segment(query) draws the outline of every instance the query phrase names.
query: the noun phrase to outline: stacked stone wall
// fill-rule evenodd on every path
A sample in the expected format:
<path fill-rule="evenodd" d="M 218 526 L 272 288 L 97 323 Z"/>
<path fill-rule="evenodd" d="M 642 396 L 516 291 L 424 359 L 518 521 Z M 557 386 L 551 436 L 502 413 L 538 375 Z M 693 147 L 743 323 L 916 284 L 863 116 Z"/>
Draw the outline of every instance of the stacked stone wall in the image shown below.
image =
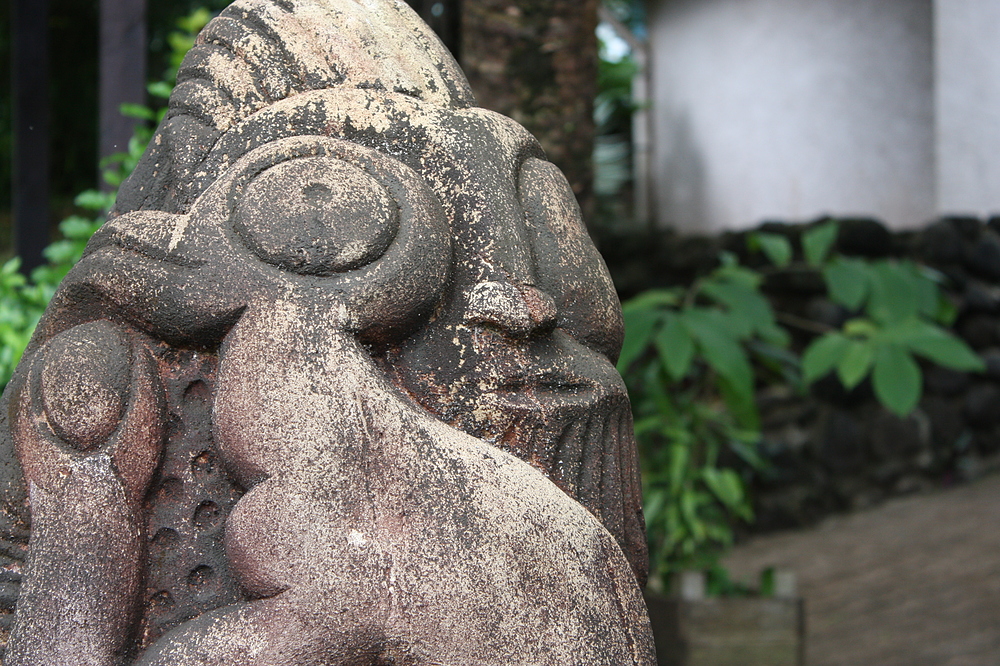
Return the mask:
<path fill-rule="evenodd" d="M 987 369 L 982 374 L 958 372 L 923 363 L 924 389 L 918 408 L 906 419 L 895 416 L 878 405 L 869 381 L 847 392 L 832 375 L 818 382 L 805 394 L 785 384 L 757 387 L 763 428 L 762 450 L 772 468 L 753 480 L 757 518 L 753 531 L 767 531 L 809 525 L 830 514 L 864 508 L 893 496 L 930 490 L 970 480 L 1000 468 L 1000 218 L 951 217 L 939 219 L 917 231 L 893 232 L 874 219 L 842 220 L 837 252 L 874 259 L 889 257 L 913 259 L 940 272 L 944 292 L 959 312 L 952 329 L 983 357 Z M 822 278 L 817 271 L 800 268 L 776 271 L 767 267 L 764 259 L 747 251 L 747 234 L 761 230 L 785 234 L 794 242 L 810 224 L 766 223 L 754 230 L 708 237 L 682 236 L 671 233 L 599 235 L 599 243 L 624 300 L 646 288 L 686 284 L 715 267 L 720 251 L 735 252 L 744 264 L 767 270 L 764 291 L 790 325 L 794 347 L 800 352 L 814 335 L 808 328 L 838 327 L 852 315 L 826 298 Z"/>

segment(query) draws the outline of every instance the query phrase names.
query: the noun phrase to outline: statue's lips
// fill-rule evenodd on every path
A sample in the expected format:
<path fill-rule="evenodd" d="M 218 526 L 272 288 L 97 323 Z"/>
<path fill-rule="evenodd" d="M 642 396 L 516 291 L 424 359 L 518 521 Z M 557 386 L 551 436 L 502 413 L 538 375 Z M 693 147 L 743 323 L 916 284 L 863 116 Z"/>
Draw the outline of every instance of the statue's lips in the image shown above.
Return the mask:
<path fill-rule="evenodd" d="M 492 392 L 497 393 L 512 393 L 526 391 L 561 394 L 569 393 L 578 394 L 584 391 L 591 391 L 600 388 L 594 380 L 566 374 L 546 372 L 530 376 L 520 376 L 508 378 L 499 383 Z"/>
<path fill-rule="evenodd" d="M 600 404 L 624 404 L 627 399 L 624 389 L 615 385 L 608 385 L 595 378 L 584 377 L 574 373 L 542 372 L 536 374 L 522 375 L 502 379 L 492 387 L 477 385 L 468 386 L 471 391 L 478 394 L 478 398 L 466 393 L 477 404 L 491 403 L 510 407 L 509 416 L 523 413 L 527 410 L 542 415 L 560 413 L 565 417 L 575 413 L 574 419 L 595 408 Z"/>

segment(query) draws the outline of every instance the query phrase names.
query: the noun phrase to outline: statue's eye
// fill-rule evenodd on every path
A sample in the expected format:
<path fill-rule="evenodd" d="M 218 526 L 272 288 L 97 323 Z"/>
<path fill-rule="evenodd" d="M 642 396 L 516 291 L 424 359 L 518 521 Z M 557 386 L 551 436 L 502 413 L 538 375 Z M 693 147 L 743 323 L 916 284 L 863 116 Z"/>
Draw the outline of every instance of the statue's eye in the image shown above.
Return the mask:
<path fill-rule="evenodd" d="M 261 260 L 299 274 L 325 276 L 359 268 L 382 256 L 395 237 L 399 227 L 399 206 L 387 189 L 364 170 L 349 163 L 329 157 L 306 157 L 281 163 L 262 173 L 248 184 L 235 210 L 234 227 L 246 244 Z"/>

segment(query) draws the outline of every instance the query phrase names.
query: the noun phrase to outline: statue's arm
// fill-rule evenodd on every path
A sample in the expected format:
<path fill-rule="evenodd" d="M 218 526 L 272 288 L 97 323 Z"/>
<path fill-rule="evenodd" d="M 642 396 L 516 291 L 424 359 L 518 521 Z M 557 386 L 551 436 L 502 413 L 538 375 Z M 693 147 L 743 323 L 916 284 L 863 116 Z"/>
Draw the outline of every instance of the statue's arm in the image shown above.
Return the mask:
<path fill-rule="evenodd" d="M 144 548 L 144 521 L 141 509 L 147 488 L 160 459 L 163 434 L 163 398 L 154 361 L 138 335 L 108 321 L 95 321 L 71 328 L 46 342 L 24 368 L 9 398 L 13 407 L 9 427 L 28 491 L 32 524 L 24 576 L 4 664 L 11 666 L 42 666 L 75 663 L 112 666 L 121 663 L 140 601 Z"/>
<path fill-rule="evenodd" d="M 63 663 L 117 664 L 131 636 L 140 597 L 144 555 L 142 503 L 160 457 L 164 424 L 162 388 L 148 347 L 158 340 L 213 346 L 243 309 L 238 296 L 226 288 L 224 262 L 166 255 L 175 215 L 134 214 L 99 231 L 84 257 L 60 285 L 4 395 L 0 442 L 0 609 L 9 608 L 6 618 L 14 620 L 4 664 L 36 665 Z"/>

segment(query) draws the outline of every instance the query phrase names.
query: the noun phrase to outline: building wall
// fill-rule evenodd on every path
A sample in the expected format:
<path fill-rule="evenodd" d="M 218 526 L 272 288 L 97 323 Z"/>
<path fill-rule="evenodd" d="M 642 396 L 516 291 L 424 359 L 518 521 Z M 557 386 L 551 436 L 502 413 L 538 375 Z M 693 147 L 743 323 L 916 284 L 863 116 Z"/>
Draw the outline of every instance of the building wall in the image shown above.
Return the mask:
<path fill-rule="evenodd" d="M 1000 214 L 1000 3 L 996 0 L 935 0 L 935 97 L 937 124 L 936 140 L 938 165 L 937 192 L 939 209 L 945 213 Z"/>
<path fill-rule="evenodd" d="M 876 216 L 897 227 L 923 224 L 935 213 L 934 116 L 931 0 L 653 0 L 650 7 L 651 73 L 653 86 L 654 192 L 658 224 L 688 231 L 746 227 L 768 219 L 801 221 L 825 214 Z M 977 0 L 948 0 L 957 3 L 977 4 Z"/>

